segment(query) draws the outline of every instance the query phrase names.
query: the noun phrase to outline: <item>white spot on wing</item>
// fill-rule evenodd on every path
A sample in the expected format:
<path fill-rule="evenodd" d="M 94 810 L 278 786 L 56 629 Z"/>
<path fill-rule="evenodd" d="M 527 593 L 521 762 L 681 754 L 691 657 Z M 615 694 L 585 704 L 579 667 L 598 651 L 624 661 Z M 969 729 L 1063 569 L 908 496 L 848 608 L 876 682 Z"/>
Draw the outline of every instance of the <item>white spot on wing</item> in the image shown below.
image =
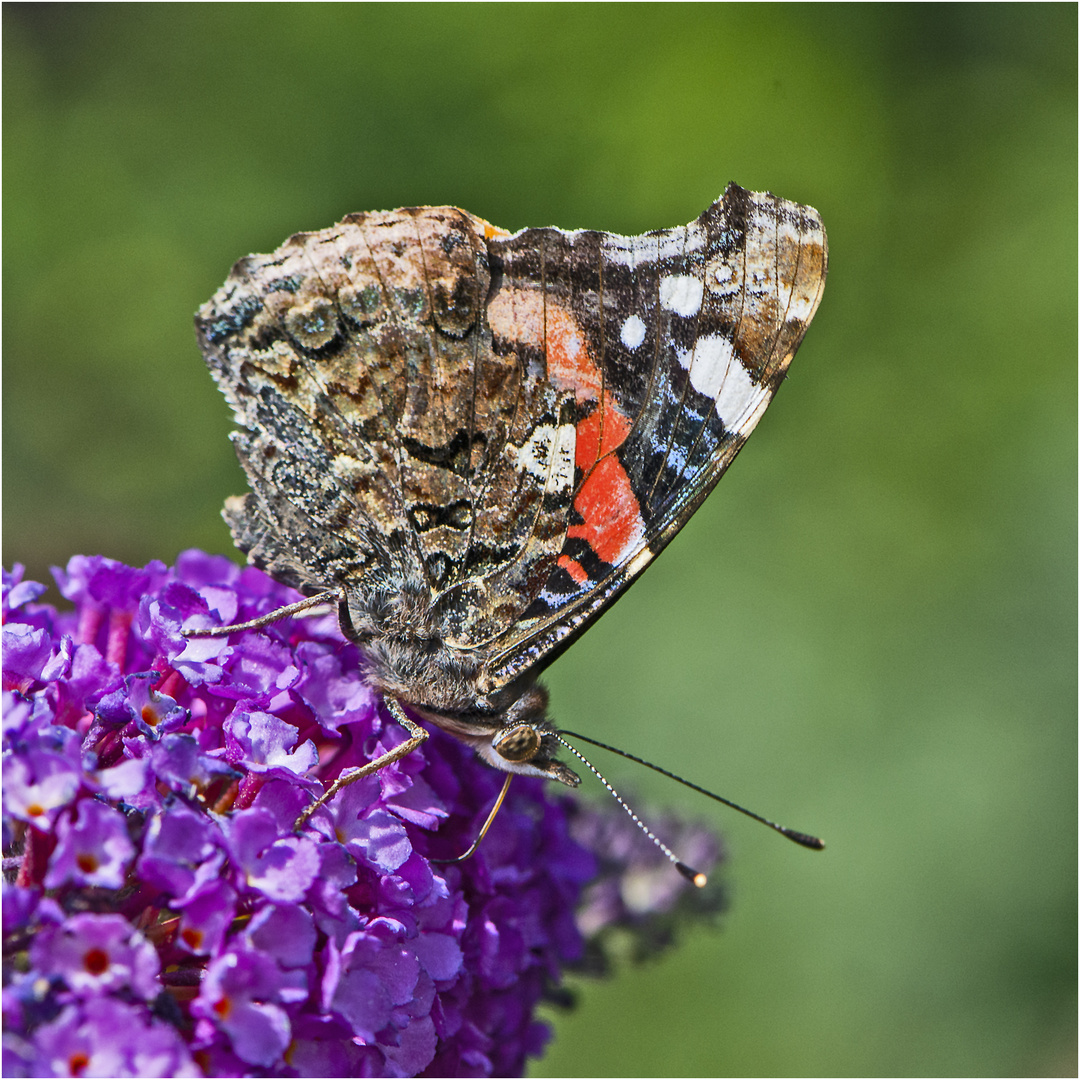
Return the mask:
<path fill-rule="evenodd" d="M 647 545 L 641 549 L 626 565 L 626 570 L 627 576 L 632 577 L 640 573 L 649 563 L 653 557 L 653 553 Z"/>
<path fill-rule="evenodd" d="M 548 491 L 562 492 L 571 489 L 575 476 L 576 434 L 576 427 L 572 424 L 564 424 L 557 429 L 557 440 L 554 450 L 551 470 L 547 486 Z"/>
<path fill-rule="evenodd" d="M 631 315 L 626 319 L 621 329 L 620 338 L 624 346 L 631 350 L 637 349 L 644 341 L 646 330 L 645 324 L 639 316 Z"/>
<path fill-rule="evenodd" d="M 660 302 L 662 307 L 685 317 L 696 315 L 700 309 L 703 295 L 703 286 L 700 279 L 687 275 L 672 275 L 662 278 L 660 285 Z"/>
<path fill-rule="evenodd" d="M 576 445 L 576 430 L 572 424 L 557 427 L 550 425 L 538 425 L 532 432 L 526 443 L 516 451 L 516 465 L 519 470 L 525 471 L 544 482 L 545 490 L 552 492 L 563 492 L 571 487 L 574 477 L 574 464 Z"/>
<path fill-rule="evenodd" d="M 716 398 L 727 379 L 738 377 L 732 372 L 741 372 L 744 378 L 749 378 L 736 358 L 733 343 L 721 334 L 699 338 L 692 350 L 679 350 L 677 357 L 681 367 L 688 369 L 691 383 L 695 390 L 709 398 Z"/>
<path fill-rule="evenodd" d="M 714 399 L 717 414 L 726 429 L 749 432 L 770 396 L 767 387 L 755 383 L 739 360 L 731 341 L 719 333 L 699 338 L 692 350 L 680 350 L 677 354 L 678 363 L 688 371 L 691 384 L 696 391 Z"/>

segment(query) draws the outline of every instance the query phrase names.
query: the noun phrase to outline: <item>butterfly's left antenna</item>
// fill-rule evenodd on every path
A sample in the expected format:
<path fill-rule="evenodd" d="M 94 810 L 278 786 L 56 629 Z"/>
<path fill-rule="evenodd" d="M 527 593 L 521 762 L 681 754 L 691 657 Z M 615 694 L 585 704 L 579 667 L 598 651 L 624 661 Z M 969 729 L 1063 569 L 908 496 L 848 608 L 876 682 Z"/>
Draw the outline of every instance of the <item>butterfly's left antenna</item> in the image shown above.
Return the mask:
<path fill-rule="evenodd" d="M 641 820 L 623 799 L 609 782 L 589 760 L 557 732 L 554 734 L 558 741 L 585 765 L 605 787 L 634 822 L 664 854 L 682 876 L 699 888 L 704 887 L 707 882 L 707 875 L 690 867 L 679 859 Z"/>

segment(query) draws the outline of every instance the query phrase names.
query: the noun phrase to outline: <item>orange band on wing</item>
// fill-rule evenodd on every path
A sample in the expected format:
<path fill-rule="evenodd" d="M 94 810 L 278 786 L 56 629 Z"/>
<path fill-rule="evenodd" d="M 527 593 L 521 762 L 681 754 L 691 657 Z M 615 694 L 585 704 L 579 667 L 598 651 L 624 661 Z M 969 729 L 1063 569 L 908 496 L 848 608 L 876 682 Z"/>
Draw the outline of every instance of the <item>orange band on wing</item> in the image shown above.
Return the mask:
<path fill-rule="evenodd" d="M 569 526 L 568 537 L 583 538 L 599 559 L 614 566 L 639 545 L 644 533 L 644 523 L 628 475 L 614 452 L 630 433 L 631 423 L 619 410 L 613 397 L 603 389 L 601 375 L 587 348 L 585 336 L 571 315 L 559 308 L 549 308 L 547 314 L 547 355 L 549 376 L 556 384 L 574 389 L 578 399 L 598 399 L 597 407 L 576 426 L 576 464 L 587 476 L 574 501 L 574 507 L 584 520 L 582 524 Z M 577 571 L 586 576 L 579 563 L 564 556 L 559 563 L 580 584 Z"/>
<path fill-rule="evenodd" d="M 548 377 L 557 388 L 573 391 L 579 403 L 595 401 L 597 406 L 576 425 L 575 464 L 586 478 L 573 503 L 584 523 L 568 527 L 568 536 L 584 540 L 601 561 L 615 566 L 641 546 L 645 526 L 628 475 L 614 452 L 628 437 L 631 427 L 629 419 L 621 413 L 613 396 L 604 389 L 602 375 L 588 348 L 587 335 L 569 310 L 548 302 L 540 290 L 508 291 L 500 292 L 488 307 L 488 321 L 495 332 L 523 344 L 542 345 L 545 353 Z M 563 553 L 557 562 L 579 586 L 587 584 L 590 577 L 579 561 Z"/>
<path fill-rule="evenodd" d="M 587 473 L 602 455 L 611 454 L 626 438 L 630 431 L 630 422 L 619 411 L 610 395 L 605 393 L 601 402 L 593 412 L 576 425 L 576 465 Z"/>
<path fill-rule="evenodd" d="M 559 556 L 557 561 L 557 565 L 567 572 L 573 581 L 579 586 L 585 585 L 589 580 L 588 574 L 577 560 L 564 554 Z"/>
<path fill-rule="evenodd" d="M 578 399 L 597 399 L 601 397 L 602 382 L 601 375 L 588 351 L 585 334 L 572 314 L 560 307 L 552 305 L 546 309 L 546 352 L 548 376 L 557 385 L 573 389 Z"/>
<path fill-rule="evenodd" d="M 584 520 L 582 524 L 569 526 L 568 536 L 584 539 L 600 559 L 610 565 L 616 565 L 640 545 L 645 530 L 639 504 L 626 472 L 618 458 L 613 455 L 600 461 L 583 485 L 574 501 L 574 507 Z"/>

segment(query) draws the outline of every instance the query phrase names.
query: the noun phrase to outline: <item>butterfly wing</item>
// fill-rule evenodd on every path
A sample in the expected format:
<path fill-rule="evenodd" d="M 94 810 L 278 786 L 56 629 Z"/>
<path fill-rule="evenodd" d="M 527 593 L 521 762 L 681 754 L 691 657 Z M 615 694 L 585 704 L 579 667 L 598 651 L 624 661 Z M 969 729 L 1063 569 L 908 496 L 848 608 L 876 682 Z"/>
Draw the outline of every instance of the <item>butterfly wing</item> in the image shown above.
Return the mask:
<path fill-rule="evenodd" d="M 543 293 L 549 379 L 574 390 L 579 406 L 572 519 L 556 568 L 528 608 L 495 644 L 488 671 L 493 687 L 501 686 L 548 663 L 614 599 L 671 539 L 723 475 L 772 399 L 820 301 L 827 269 L 827 240 L 817 211 L 765 194 L 750 193 L 732 184 L 721 199 L 687 227 L 628 238 L 600 233 L 529 230 L 493 244 L 493 264 L 513 265 Z M 501 318 L 498 292 L 488 307 L 492 326 L 513 333 L 514 320 Z"/>
<path fill-rule="evenodd" d="M 225 513 L 239 547 L 277 578 L 311 593 L 342 584 L 362 607 L 377 595 L 426 595 L 429 624 L 453 648 L 476 653 L 522 613 L 550 575 L 564 541 L 573 483 L 574 398 L 548 381 L 541 358 L 495 347 L 484 313 L 492 285 L 487 244 L 503 231 L 451 207 L 353 215 L 331 229 L 294 236 L 274 253 L 240 259 L 222 289 L 200 310 L 195 325 L 208 364 L 241 426 L 232 437 L 253 492 L 228 502 Z"/>

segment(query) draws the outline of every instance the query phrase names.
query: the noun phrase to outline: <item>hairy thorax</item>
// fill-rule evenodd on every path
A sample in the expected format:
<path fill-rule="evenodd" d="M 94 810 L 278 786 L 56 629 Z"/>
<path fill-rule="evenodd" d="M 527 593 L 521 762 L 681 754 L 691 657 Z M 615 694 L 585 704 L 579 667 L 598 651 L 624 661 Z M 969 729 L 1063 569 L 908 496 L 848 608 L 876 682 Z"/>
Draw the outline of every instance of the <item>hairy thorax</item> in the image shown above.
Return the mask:
<path fill-rule="evenodd" d="M 367 660 L 369 677 L 378 690 L 416 708 L 421 714 L 497 716 L 516 695 L 489 697 L 477 692 L 487 655 L 481 649 L 467 652 L 448 644 L 442 620 L 436 613 L 430 589 L 424 582 L 399 582 L 396 587 L 371 590 L 348 589 L 348 600 L 340 606 L 339 615 L 344 633 L 361 647 Z"/>
<path fill-rule="evenodd" d="M 561 745 L 554 726 L 546 720 L 547 691 L 533 680 L 510 686 L 492 696 L 479 692 L 485 657 L 480 651 L 466 652 L 449 645 L 427 587 L 415 581 L 368 593 L 351 589 L 338 610 L 343 632 L 360 646 L 366 657 L 368 678 L 383 695 L 408 705 L 416 714 L 473 747 L 488 764 L 503 771 L 550 778 L 575 788 L 580 781 L 577 775 L 556 759 Z"/>

